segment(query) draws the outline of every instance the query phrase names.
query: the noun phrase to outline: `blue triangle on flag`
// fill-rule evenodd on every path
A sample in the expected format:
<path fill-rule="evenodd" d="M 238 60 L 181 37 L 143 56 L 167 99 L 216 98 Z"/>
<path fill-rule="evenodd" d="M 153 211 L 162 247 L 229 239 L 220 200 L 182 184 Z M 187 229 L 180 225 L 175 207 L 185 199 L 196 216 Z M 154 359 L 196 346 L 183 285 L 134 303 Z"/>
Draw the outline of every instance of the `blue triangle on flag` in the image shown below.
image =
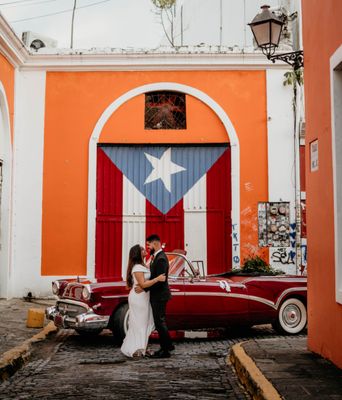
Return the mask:
<path fill-rule="evenodd" d="M 189 146 L 185 147 L 155 146 L 107 146 L 102 148 L 104 152 L 129 181 L 160 211 L 165 214 L 176 204 L 181 200 L 184 196 L 213 165 L 222 155 L 228 146 Z"/>

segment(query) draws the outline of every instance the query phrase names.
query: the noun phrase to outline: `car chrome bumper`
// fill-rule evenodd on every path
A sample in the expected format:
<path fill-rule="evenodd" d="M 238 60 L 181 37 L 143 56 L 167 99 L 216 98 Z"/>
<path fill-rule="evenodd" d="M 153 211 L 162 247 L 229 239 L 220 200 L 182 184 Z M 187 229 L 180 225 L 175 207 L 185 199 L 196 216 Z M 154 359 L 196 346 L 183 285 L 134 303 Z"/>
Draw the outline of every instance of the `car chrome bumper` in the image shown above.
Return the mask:
<path fill-rule="evenodd" d="M 94 330 L 103 329 L 107 328 L 109 320 L 109 316 L 98 315 L 90 308 L 84 313 L 80 314 L 75 317 L 70 316 L 61 314 L 58 310 L 57 306 L 51 306 L 53 307 L 48 307 L 45 311 L 46 318 L 53 321 L 56 326 L 60 328 L 70 329 L 76 329 L 90 332 Z"/>

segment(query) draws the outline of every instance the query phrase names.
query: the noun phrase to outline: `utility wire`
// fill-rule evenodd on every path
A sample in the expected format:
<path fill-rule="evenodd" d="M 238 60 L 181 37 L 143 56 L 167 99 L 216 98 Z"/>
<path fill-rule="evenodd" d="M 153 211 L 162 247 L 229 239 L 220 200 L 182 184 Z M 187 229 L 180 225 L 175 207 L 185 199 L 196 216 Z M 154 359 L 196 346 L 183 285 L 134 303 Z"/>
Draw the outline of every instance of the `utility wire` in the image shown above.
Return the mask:
<path fill-rule="evenodd" d="M 68 10 L 64 10 L 57 12 L 51 13 L 33 17 L 16 20 L 10 21 L 10 23 L 15 23 L 27 21 L 42 18 L 57 15 L 65 13 L 68 13 L 73 11 L 73 9 L 66 9 Z M 111 1 L 113 0 L 103 0 L 101 1 L 83 6 L 77 7 L 77 10 L 80 9 L 88 8 L 94 6 Z"/>
<path fill-rule="evenodd" d="M 59 0 L 39 0 L 41 1 L 33 0 L 28 0 L 32 2 L 29 3 L 19 4 L 18 5 L 13 3 L 6 3 L 0 4 L 0 7 L 7 8 L 19 7 L 36 5 L 37 4 L 47 4 L 58 1 Z"/>
<path fill-rule="evenodd" d="M 16 4 L 26 3 L 34 1 L 35 0 L 19 0 L 15 1 L 2 3 L 0 3 L 0 6 L 17 5 Z M 46 0 L 48 2 L 52 0 Z"/>

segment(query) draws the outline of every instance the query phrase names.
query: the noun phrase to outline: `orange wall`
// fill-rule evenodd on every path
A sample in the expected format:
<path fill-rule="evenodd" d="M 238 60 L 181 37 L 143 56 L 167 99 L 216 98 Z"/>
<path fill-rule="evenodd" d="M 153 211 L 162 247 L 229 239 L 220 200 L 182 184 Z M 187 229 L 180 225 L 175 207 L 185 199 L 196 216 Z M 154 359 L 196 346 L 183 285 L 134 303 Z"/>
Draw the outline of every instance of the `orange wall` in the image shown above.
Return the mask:
<path fill-rule="evenodd" d="M 342 2 L 338 0 L 332 0 L 328 2 L 317 0 L 302 0 L 303 10 L 303 26 L 305 66 L 306 125 L 307 129 L 306 140 L 307 145 L 306 160 L 307 200 L 308 256 L 309 335 L 308 340 L 310 349 L 330 359 L 342 369 L 342 306 L 337 304 L 335 300 L 334 232 L 332 162 L 331 121 L 330 96 L 330 76 L 329 61 L 330 57 L 342 42 L 342 26 L 340 21 L 342 13 Z M 319 144 L 319 172 L 310 172 L 309 142 L 318 138 Z"/>
<path fill-rule="evenodd" d="M 42 275 L 86 274 L 88 149 L 89 139 L 97 121 L 106 107 L 127 91 L 144 84 L 159 82 L 174 82 L 191 86 L 203 91 L 215 100 L 227 113 L 235 127 L 240 142 L 241 180 L 241 247 L 243 256 L 256 249 L 258 240 L 257 227 L 257 202 L 268 200 L 267 183 L 267 132 L 266 109 L 266 84 L 264 71 L 219 71 L 215 72 L 199 71 L 179 72 L 47 72 L 45 127 L 43 194 L 42 271 Z M 226 141 L 221 123 L 208 107 L 197 100 L 189 97 L 188 129 L 184 131 L 154 131 L 153 135 L 143 129 L 143 96 L 139 96 L 120 108 L 105 126 L 101 138 L 101 142 L 120 142 L 125 143 L 143 141 L 150 143 L 191 142 L 222 142 Z"/>
<path fill-rule="evenodd" d="M 0 80 L 3 85 L 5 90 L 8 103 L 10 117 L 11 133 L 13 139 L 13 133 L 12 126 L 13 128 L 14 105 L 14 68 L 1 53 L 0 55 Z"/>

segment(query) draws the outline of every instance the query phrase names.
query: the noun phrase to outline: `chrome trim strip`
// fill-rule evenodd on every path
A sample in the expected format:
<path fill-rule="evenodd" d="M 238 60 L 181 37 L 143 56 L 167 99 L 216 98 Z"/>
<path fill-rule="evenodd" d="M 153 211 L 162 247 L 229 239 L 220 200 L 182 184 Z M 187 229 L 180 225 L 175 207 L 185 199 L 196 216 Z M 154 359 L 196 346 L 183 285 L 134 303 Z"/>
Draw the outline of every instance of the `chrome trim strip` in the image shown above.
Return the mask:
<path fill-rule="evenodd" d="M 261 297 L 248 295 L 240 294 L 229 293 L 230 297 L 237 298 L 243 298 L 248 300 L 262 303 L 275 309 L 276 309 L 275 304 L 271 301 L 267 299 Z"/>
<path fill-rule="evenodd" d="M 267 305 L 275 309 L 276 309 L 276 307 L 272 301 L 265 299 L 260 297 L 242 294 L 228 292 L 224 293 L 220 293 L 214 292 L 210 293 L 210 292 L 188 292 L 184 294 L 187 296 L 197 296 L 197 295 L 201 296 L 228 297 L 245 299 L 247 300 L 259 302 Z"/>
<path fill-rule="evenodd" d="M 91 313 L 86 313 L 78 315 L 75 319 L 75 324 L 76 328 L 81 329 L 87 330 L 100 328 L 103 329 L 107 327 L 108 323 L 110 317 L 105 315 L 101 315 L 90 312 Z"/>
<path fill-rule="evenodd" d="M 242 298 L 248 300 L 259 302 L 269 306 L 277 310 L 282 300 L 288 293 L 302 291 L 307 291 L 307 287 L 295 287 L 293 288 L 289 288 L 282 292 L 275 303 L 272 301 L 261 297 L 244 294 L 234 293 L 228 292 L 224 293 L 214 292 L 184 292 L 184 296 L 204 296 L 225 297 Z M 180 292 L 176 294 L 181 294 Z"/>
<path fill-rule="evenodd" d="M 269 300 L 260 297 L 242 294 L 232 293 L 231 292 L 221 293 L 211 292 L 213 293 L 207 292 L 188 292 L 184 294 L 187 296 L 208 296 L 213 297 L 211 296 L 218 297 L 225 297 L 240 298 L 253 301 L 259 302 L 267 305 L 275 309 L 277 308 L 273 302 Z"/>
<path fill-rule="evenodd" d="M 126 295 L 101 295 L 101 298 L 105 299 L 120 298 L 126 298 L 124 299 L 128 298 L 128 294 Z"/>
<path fill-rule="evenodd" d="M 282 281 L 280 282 L 294 282 L 298 283 L 305 282 L 307 281 L 307 277 L 302 277 L 300 276 L 291 278 L 289 277 L 285 277 L 281 275 L 276 275 L 278 276 L 266 277 L 262 277 L 258 276 L 254 277 L 250 277 L 244 280 L 243 279 L 243 283 L 249 282 L 254 280 L 258 282 L 267 282 L 271 281 L 276 282 L 280 280 Z"/>
<path fill-rule="evenodd" d="M 175 291 L 171 289 L 172 296 L 199 296 L 222 297 L 228 297 L 239 298 L 262 303 L 273 308 L 277 310 L 283 298 L 289 293 L 299 291 L 307 291 L 307 287 L 294 287 L 285 290 L 280 295 L 275 303 L 272 301 L 261 297 L 244 294 L 235 293 L 229 292 L 190 292 L 178 291 L 178 289 Z M 106 296 L 101 297 L 107 299 L 116 298 L 122 298 L 126 299 L 129 295 L 110 295 Z M 75 304 L 84 305 L 86 304 L 74 301 L 69 301 Z"/>
<path fill-rule="evenodd" d="M 62 299 L 57 300 L 57 303 L 55 304 L 64 303 L 72 305 L 76 305 L 80 306 L 84 308 L 86 308 L 86 310 L 90 310 L 90 308 L 86 303 L 79 301 L 67 299 L 62 298 Z"/>
<path fill-rule="evenodd" d="M 293 287 L 295 288 L 290 288 L 286 290 L 279 296 L 277 301 L 275 305 L 276 305 L 276 308 L 278 308 L 281 302 L 285 295 L 294 291 L 307 291 L 307 287 Z"/>
<path fill-rule="evenodd" d="M 207 296 L 222 297 L 226 297 L 231 293 L 225 292 L 184 292 L 185 296 Z"/>
<path fill-rule="evenodd" d="M 230 286 L 233 287 L 245 287 L 245 285 L 241 282 L 236 282 L 232 280 L 225 278 L 221 278 L 223 279 L 217 279 L 217 281 L 213 282 L 208 281 L 204 280 L 200 280 L 200 282 L 202 282 L 207 286 L 217 286 L 220 281 L 227 281 Z M 189 284 L 191 283 L 190 281 Z"/>

